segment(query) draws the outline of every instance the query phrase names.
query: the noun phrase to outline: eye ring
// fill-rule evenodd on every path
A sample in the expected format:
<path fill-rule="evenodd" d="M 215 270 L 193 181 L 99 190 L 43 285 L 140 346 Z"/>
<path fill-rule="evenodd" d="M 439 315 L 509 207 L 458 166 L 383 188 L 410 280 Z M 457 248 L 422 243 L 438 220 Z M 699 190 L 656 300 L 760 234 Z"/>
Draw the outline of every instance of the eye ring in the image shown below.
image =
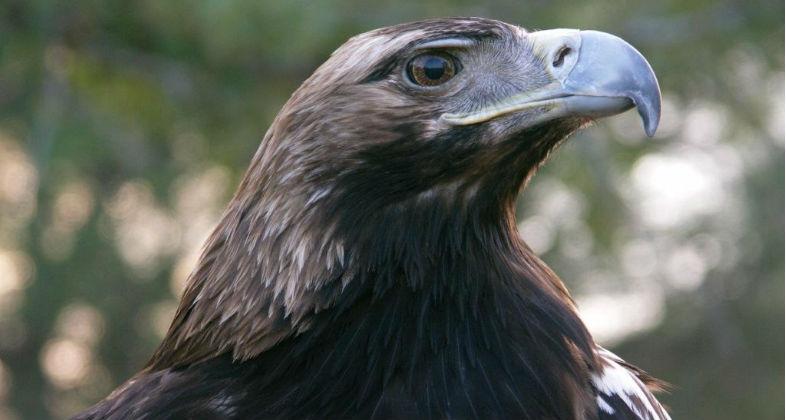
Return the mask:
<path fill-rule="evenodd" d="M 431 87 L 441 85 L 454 77 L 458 73 L 460 69 L 455 58 L 448 54 L 431 52 L 418 55 L 411 60 L 407 66 L 407 75 L 410 81 L 418 86 Z"/>

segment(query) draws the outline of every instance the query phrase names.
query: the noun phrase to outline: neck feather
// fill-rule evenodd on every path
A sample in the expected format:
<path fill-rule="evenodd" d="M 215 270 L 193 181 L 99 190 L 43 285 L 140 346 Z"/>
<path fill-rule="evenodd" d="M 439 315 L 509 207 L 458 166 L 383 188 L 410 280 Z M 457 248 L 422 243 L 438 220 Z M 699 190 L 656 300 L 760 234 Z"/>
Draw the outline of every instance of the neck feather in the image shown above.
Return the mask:
<path fill-rule="evenodd" d="M 595 367 L 594 345 L 560 279 L 521 241 L 516 230 L 513 202 L 522 184 L 540 160 L 534 160 L 525 166 L 512 160 L 504 173 L 490 173 L 468 182 L 448 182 L 391 203 L 380 197 L 355 195 L 368 181 L 361 178 L 347 188 L 324 186 L 290 191 L 279 187 L 287 182 L 253 175 L 260 165 L 253 165 L 220 224 L 208 242 L 197 269 L 192 275 L 169 333 L 147 366 L 149 371 L 190 365 L 230 354 L 233 360 L 268 366 L 260 375 L 268 384 L 299 380 L 293 371 L 313 376 L 314 367 L 292 360 L 288 353 L 295 352 L 370 381 L 366 387 L 383 389 L 395 376 L 407 386 L 417 386 L 419 381 L 436 381 L 435 357 L 461 372 L 465 364 L 485 363 L 522 392 L 532 394 L 530 405 L 549 404 L 544 413 L 559 407 L 576 407 L 575 399 L 551 395 L 559 389 L 582 387 L 588 369 Z M 362 348 L 368 363 L 359 363 L 353 348 Z M 270 365 L 295 363 L 290 370 L 271 369 Z M 290 176 L 292 183 L 302 183 L 302 175 Z M 329 349 L 339 349 L 343 356 L 337 358 Z M 503 361 L 515 354 L 516 360 Z M 449 399 L 447 387 L 442 396 Z"/>

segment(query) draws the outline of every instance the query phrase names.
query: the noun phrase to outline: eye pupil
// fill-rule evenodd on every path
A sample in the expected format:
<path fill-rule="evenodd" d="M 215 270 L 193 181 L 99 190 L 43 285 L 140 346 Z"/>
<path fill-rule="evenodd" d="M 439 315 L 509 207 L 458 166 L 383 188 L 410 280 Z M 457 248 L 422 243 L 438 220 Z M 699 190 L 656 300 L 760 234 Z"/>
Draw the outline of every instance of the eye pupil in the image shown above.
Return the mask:
<path fill-rule="evenodd" d="M 408 77 L 414 84 L 428 87 L 440 85 L 446 82 L 455 76 L 458 71 L 457 64 L 453 57 L 443 53 L 426 53 L 416 57 L 409 62 L 407 69 Z"/>
<path fill-rule="evenodd" d="M 424 64 L 423 68 L 425 76 L 433 80 L 438 80 L 445 74 L 446 63 L 444 59 L 435 57 L 429 57 Z"/>

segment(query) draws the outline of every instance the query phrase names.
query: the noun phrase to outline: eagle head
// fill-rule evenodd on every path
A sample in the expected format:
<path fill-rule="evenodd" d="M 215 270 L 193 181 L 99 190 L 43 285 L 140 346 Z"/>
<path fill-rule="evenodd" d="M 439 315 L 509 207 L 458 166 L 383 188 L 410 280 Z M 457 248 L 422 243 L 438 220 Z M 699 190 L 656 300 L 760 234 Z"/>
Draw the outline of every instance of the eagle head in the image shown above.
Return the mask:
<path fill-rule="evenodd" d="M 458 210 L 496 212 L 508 210 L 523 184 L 559 141 L 590 121 L 637 107 L 648 135 L 653 135 L 660 115 L 660 93 L 654 73 L 642 55 L 622 39 L 601 32 L 564 29 L 529 32 L 516 26 L 485 19 L 442 19 L 391 26 L 353 37 L 336 51 L 298 89 L 277 116 L 252 165 L 249 194 L 258 197 L 259 190 L 286 192 L 288 199 L 275 205 L 295 206 L 288 215 L 319 207 L 319 226 L 343 224 L 346 228 L 381 222 L 377 216 L 393 206 L 410 205 L 424 199 L 437 198 Z"/>

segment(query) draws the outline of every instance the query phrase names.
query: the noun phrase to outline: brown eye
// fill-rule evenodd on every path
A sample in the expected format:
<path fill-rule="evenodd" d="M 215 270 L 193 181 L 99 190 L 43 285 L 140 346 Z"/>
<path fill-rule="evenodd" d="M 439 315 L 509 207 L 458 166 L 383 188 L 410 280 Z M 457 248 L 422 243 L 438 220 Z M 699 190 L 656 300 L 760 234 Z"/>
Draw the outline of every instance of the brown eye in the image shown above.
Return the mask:
<path fill-rule="evenodd" d="M 423 86 L 435 86 L 444 83 L 454 77 L 456 73 L 456 65 L 452 57 L 445 54 L 423 54 L 412 59 L 408 65 L 407 70 L 408 76 L 413 83 Z"/>

